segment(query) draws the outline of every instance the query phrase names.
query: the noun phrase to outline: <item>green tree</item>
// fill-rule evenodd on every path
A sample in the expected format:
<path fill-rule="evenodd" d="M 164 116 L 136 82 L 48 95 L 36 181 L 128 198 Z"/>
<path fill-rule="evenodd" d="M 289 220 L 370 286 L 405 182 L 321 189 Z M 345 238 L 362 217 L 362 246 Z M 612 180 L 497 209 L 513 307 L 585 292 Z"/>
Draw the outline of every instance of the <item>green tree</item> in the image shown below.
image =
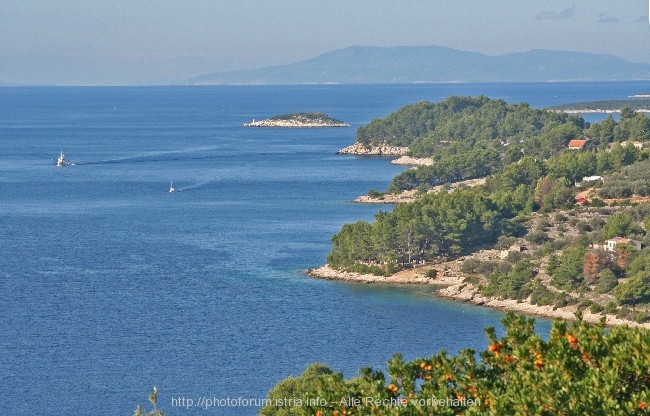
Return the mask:
<path fill-rule="evenodd" d="M 276 384 L 269 392 L 267 397 L 269 405 L 263 407 L 260 411 L 260 416 L 294 416 L 303 415 L 305 410 L 303 407 L 308 408 L 309 399 L 313 397 L 320 387 L 332 382 L 341 382 L 342 378 L 340 374 L 335 375 L 329 367 L 323 364 L 317 363 L 313 363 L 298 377 L 289 377 Z"/>
<path fill-rule="evenodd" d="M 604 268 L 599 274 L 598 278 L 594 287 L 594 291 L 599 294 L 610 293 L 618 284 L 618 280 L 616 276 L 612 270 L 608 268 Z"/>
<path fill-rule="evenodd" d="M 552 281 L 553 285 L 559 288 L 575 288 L 583 281 L 584 257 L 587 249 L 582 245 L 573 245 L 565 249 L 560 258 L 560 263 L 553 275 Z"/>
<path fill-rule="evenodd" d="M 603 238 L 609 239 L 618 236 L 624 237 L 641 232 L 642 232 L 639 226 L 630 215 L 623 213 L 616 213 L 609 216 L 603 227 Z"/>
<path fill-rule="evenodd" d="M 614 294 L 617 300 L 621 303 L 634 305 L 638 303 L 650 302 L 650 273 L 640 273 L 631 278 L 627 281 L 618 285 L 614 291 Z"/>

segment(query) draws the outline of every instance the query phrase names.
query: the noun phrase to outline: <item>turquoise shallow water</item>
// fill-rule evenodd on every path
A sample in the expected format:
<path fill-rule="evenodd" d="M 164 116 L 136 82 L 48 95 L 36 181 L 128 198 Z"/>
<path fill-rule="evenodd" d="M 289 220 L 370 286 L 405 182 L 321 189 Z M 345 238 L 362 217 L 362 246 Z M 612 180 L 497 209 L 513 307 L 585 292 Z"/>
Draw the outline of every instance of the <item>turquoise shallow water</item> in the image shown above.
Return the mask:
<path fill-rule="evenodd" d="M 5 412 L 17 415 L 130 414 L 137 403 L 145 403 L 150 387 L 158 385 L 160 406 L 170 414 L 256 414 L 257 408 L 238 407 L 214 409 L 172 408 L 171 397 L 262 398 L 279 379 L 300 373 L 310 362 L 321 361 L 351 377 L 362 366 L 382 367 L 395 351 L 411 359 L 445 349 L 453 353 L 464 347 L 485 348 L 484 326 L 498 325 L 502 312 L 435 299 L 431 288 L 358 285 L 310 279 L 302 270 L 323 264 L 331 236 L 346 222 L 371 219 L 378 208 L 348 202 L 371 189 L 385 189 L 391 178 L 405 168 L 390 166 L 387 159 L 335 155 L 336 150 L 354 142 L 355 128 L 410 103 L 425 99 L 436 101 L 453 94 L 487 96 L 540 106 L 596 99 L 621 98 L 650 90 L 649 83 L 580 83 L 572 84 L 495 84 L 352 86 L 104 88 L 0 88 L 0 137 L 4 146 L 0 167 L 0 382 Z M 293 111 L 321 111 L 352 124 L 352 128 L 295 130 L 242 128 L 244 122 Z M 54 159 L 62 149 L 75 165 L 57 169 Z M 170 180 L 180 192 L 168 194 Z M 542 332 L 549 327 L 548 321 L 540 320 Z"/>

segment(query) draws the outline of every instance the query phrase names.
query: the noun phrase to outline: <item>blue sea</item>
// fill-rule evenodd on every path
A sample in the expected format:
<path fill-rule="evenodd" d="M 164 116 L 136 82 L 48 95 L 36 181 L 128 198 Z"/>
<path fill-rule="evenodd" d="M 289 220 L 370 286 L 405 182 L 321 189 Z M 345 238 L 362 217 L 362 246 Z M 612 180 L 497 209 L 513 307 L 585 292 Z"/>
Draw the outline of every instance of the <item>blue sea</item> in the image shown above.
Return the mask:
<path fill-rule="evenodd" d="M 335 155 L 336 151 L 354 142 L 356 128 L 420 100 L 439 101 L 451 95 L 483 95 L 538 107 L 587 100 L 624 99 L 629 95 L 650 92 L 650 82 L 560 83 L 188 87 L 58 88 L 42 87 L 0 88 L 0 395 L 1 413 L 14 415 L 131 414 L 137 404 L 144 404 L 153 385 L 159 389 L 159 407 L 171 415 L 255 415 L 256 406 L 204 407 L 173 407 L 172 398 L 232 398 L 261 399 L 281 379 L 301 373 L 311 362 L 322 362 L 352 378 L 364 365 L 382 369 L 395 352 L 402 352 L 407 360 L 444 350 L 455 353 L 464 348 L 485 349 L 484 327 L 500 325 L 503 312 L 434 298 L 433 288 L 361 285 L 311 279 L 303 270 L 321 265 L 330 248 L 330 238 L 344 223 L 371 219 L 382 207 L 354 204 L 349 201 L 371 189 L 383 190 L 403 168 L 390 165 L 388 159 Z M 353 125 L 349 128 L 311 129 L 244 128 L 241 124 L 279 114 L 319 110 Z M 58 168 L 55 159 L 62 150 L 72 165 Z M 549 329 L 549 320 L 537 319 L 541 334 Z M 171 181 L 179 193 L 167 193 Z"/>

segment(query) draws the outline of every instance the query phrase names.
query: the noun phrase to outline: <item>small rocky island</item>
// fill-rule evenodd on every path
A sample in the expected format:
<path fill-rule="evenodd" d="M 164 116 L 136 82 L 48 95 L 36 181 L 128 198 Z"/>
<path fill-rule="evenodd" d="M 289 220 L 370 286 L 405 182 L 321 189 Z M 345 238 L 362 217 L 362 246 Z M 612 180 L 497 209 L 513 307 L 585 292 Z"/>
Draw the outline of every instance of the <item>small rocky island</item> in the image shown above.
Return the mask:
<path fill-rule="evenodd" d="M 250 123 L 244 124 L 244 127 L 271 127 L 294 128 L 317 127 L 348 127 L 351 125 L 336 119 L 334 119 L 323 113 L 317 112 L 311 112 L 307 113 L 294 113 L 275 116 L 268 119 L 257 121 L 254 120 Z"/>

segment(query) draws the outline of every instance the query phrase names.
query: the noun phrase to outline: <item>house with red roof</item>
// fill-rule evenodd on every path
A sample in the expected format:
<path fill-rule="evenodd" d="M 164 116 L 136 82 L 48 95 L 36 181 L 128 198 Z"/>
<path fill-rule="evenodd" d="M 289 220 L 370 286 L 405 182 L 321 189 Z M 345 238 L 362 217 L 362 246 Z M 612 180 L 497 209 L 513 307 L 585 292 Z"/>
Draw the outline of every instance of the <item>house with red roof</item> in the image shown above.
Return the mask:
<path fill-rule="evenodd" d="M 584 148 L 587 142 L 587 140 L 579 140 L 575 139 L 570 141 L 568 144 L 568 148 L 572 150 L 580 150 Z"/>

